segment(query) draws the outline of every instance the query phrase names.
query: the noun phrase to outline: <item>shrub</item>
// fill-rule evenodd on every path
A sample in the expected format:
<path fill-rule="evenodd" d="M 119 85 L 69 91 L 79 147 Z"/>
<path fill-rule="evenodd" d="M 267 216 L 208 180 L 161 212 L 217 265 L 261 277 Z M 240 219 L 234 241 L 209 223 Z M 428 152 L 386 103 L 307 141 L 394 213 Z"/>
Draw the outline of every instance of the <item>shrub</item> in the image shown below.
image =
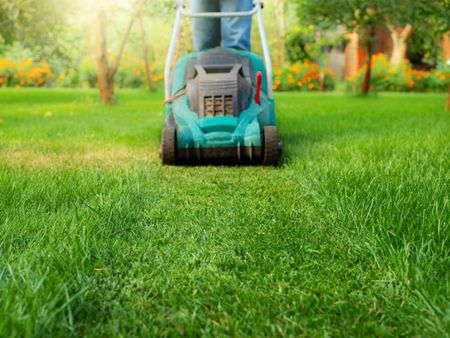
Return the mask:
<path fill-rule="evenodd" d="M 65 72 L 61 73 L 57 76 L 56 85 L 59 87 L 66 87 L 70 88 L 79 87 L 80 85 L 80 74 L 75 69 L 71 68 Z"/>
<path fill-rule="evenodd" d="M 316 64 L 306 60 L 303 64 L 294 64 L 289 67 L 279 67 L 275 68 L 275 72 L 273 89 L 276 91 L 317 91 L 321 89 L 321 76 L 323 79 L 323 90 L 333 90 L 335 86 L 335 75 L 333 71 L 329 69 L 322 69 Z"/>
<path fill-rule="evenodd" d="M 69 87 L 86 87 L 95 88 L 97 85 L 97 72 L 96 65 L 88 60 L 83 61 L 80 67 L 63 70 L 55 74 L 52 70 L 48 63 L 44 61 L 36 62 L 30 59 L 26 59 L 22 61 L 16 61 L 6 58 L 0 59 L 0 87 L 39 87 L 46 86 Z M 146 85 L 145 67 L 142 61 L 134 59 L 131 55 L 126 54 L 125 60 L 122 61 L 115 78 L 116 84 L 119 88 L 131 88 L 142 87 Z M 151 66 L 152 79 L 155 85 L 159 86 L 163 79 L 163 73 L 155 66 Z"/>
<path fill-rule="evenodd" d="M 97 85 L 97 72 L 96 65 L 88 60 L 87 59 L 83 61 L 79 70 L 80 76 L 80 83 L 83 86 L 91 88 L 95 88 Z"/>
<path fill-rule="evenodd" d="M 142 87 L 146 85 L 146 76 L 145 65 L 143 61 L 136 59 L 128 53 L 124 53 L 123 61 L 121 61 L 121 65 L 116 76 L 116 82 L 120 88 L 131 88 Z M 156 65 L 150 67 L 153 84 L 158 84 L 164 77 L 160 69 L 158 69 Z"/>
<path fill-rule="evenodd" d="M 381 53 L 373 56 L 372 63 L 372 72 L 371 91 L 396 91 L 407 92 L 446 91 L 449 84 L 450 75 L 450 71 L 448 67 L 434 70 L 433 71 L 417 70 L 413 69 L 409 61 L 405 60 L 401 65 L 394 67 L 389 64 L 387 56 Z M 353 91 L 360 90 L 366 70 L 364 65 L 355 76 L 350 76 L 347 80 L 347 89 Z"/>
<path fill-rule="evenodd" d="M 0 86 L 19 87 L 27 86 L 28 87 L 40 87 L 49 85 L 54 77 L 54 75 L 50 67 L 45 61 L 35 62 L 30 59 L 25 59 L 27 60 L 16 62 L 5 58 L 0 60 Z"/>

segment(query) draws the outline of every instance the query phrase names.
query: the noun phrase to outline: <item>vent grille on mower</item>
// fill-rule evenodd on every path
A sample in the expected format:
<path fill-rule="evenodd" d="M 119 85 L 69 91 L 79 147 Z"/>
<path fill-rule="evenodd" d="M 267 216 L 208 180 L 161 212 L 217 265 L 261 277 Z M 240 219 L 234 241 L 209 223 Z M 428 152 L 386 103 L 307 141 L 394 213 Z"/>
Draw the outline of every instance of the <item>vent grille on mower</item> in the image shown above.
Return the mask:
<path fill-rule="evenodd" d="M 211 117 L 220 116 L 234 116 L 233 101 L 233 96 L 229 95 L 225 95 L 223 96 L 204 96 L 204 110 L 205 116 L 213 116 Z"/>

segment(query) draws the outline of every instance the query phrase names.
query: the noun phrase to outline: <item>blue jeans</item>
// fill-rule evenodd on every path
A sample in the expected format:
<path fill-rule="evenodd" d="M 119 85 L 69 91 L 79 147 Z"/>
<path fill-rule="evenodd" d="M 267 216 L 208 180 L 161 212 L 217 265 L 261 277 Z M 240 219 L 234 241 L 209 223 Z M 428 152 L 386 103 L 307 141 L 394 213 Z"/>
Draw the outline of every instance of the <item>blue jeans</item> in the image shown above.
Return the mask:
<path fill-rule="evenodd" d="M 193 37 L 195 50 L 200 51 L 217 47 L 222 46 L 226 48 L 233 48 L 246 51 L 250 51 L 250 42 L 252 17 L 243 17 L 241 18 L 217 18 L 209 19 L 201 18 L 193 19 Z M 192 12 L 229 12 L 250 11 L 253 7 L 253 0 L 189 0 Z"/>

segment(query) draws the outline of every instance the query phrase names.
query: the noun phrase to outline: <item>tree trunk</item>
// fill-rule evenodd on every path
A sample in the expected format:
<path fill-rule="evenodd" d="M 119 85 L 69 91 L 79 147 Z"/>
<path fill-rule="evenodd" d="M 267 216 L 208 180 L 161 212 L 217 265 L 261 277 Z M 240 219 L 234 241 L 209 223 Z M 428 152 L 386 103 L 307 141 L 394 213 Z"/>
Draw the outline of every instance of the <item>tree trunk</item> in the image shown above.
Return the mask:
<path fill-rule="evenodd" d="M 146 82 L 150 91 L 155 91 L 155 88 L 154 83 L 152 79 L 150 65 L 148 53 L 148 44 L 146 39 L 146 35 L 144 23 L 142 18 L 142 14 L 140 14 L 139 17 L 139 21 L 141 32 L 142 43 L 143 51 L 143 57 L 145 69 Z"/>
<path fill-rule="evenodd" d="M 375 36 L 375 28 L 371 26 L 368 30 L 366 41 L 367 54 L 366 70 L 363 81 L 362 86 L 362 95 L 367 96 L 370 90 L 371 81 L 372 65 L 372 60 L 373 44 Z"/>
<path fill-rule="evenodd" d="M 284 8 L 285 7 L 284 0 L 275 0 L 275 13 L 278 25 L 277 33 L 278 43 L 278 62 L 279 66 L 284 66 L 286 57 L 285 46 L 285 38 L 286 28 Z"/>
<path fill-rule="evenodd" d="M 372 63 L 372 53 L 373 52 L 369 51 L 368 54 L 366 66 L 366 70 L 363 81 L 362 88 L 362 94 L 366 96 L 367 96 L 370 90 L 371 79 Z"/>
<path fill-rule="evenodd" d="M 114 64 L 112 67 L 109 66 L 107 49 L 106 28 L 106 11 L 105 6 L 106 0 L 99 0 L 96 27 L 96 44 L 98 84 L 101 100 L 106 104 L 112 104 L 115 102 L 114 83 L 114 78 L 120 64 L 120 60 L 135 20 L 140 11 L 143 2 L 142 0 L 137 10 L 132 16 L 120 43 L 118 52 L 117 52 Z"/>
<path fill-rule="evenodd" d="M 391 58 L 390 62 L 392 66 L 396 66 L 400 64 L 406 57 L 407 47 L 409 38 L 412 34 L 413 30 L 412 26 L 409 24 L 402 28 L 397 28 L 392 26 L 388 24 L 388 28 L 390 32 L 393 45 L 393 49 Z"/>
<path fill-rule="evenodd" d="M 450 84 L 448 87 L 448 94 L 447 107 L 447 111 L 450 111 Z"/>
<path fill-rule="evenodd" d="M 115 58 L 115 62 L 113 66 L 110 70 L 110 78 L 114 78 L 120 64 L 120 61 L 127 41 L 131 32 L 131 30 L 136 19 L 141 11 L 141 7 L 143 2 L 143 0 L 140 5 L 139 4 L 138 9 L 132 16 L 125 31 L 119 46 L 119 48 Z"/>
<path fill-rule="evenodd" d="M 346 34 L 346 39 L 347 37 L 348 42 L 345 47 L 345 69 L 344 67 L 345 78 L 353 76 L 358 72 L 359 64 L 359 51 L 360 41 L 359 34 L 355 28 L 355 31 Z"/>
<path fill-rule="evenodd" d="M 325 91 L 325 74 L 323 70 L 323 68 L 320 69 L 319 78 L 319 89 L 321 92 Z"/>
<path fill-rule="evenodd" d="M 114 82 L 110 80 L 110 70 L 108 60 L 107 52 L 106 29 L 106 18 L 104 2 L 102 0 L 99 4 L 98 9 L 96 27 L 96 47 L 97 69 L 98 86 L 101 100 L 106 104 L 113 104 L 115 100 L 114 93 Z"/>
<path fill-rule="evenodd" d="M 448 32 L 447 32 L 443 34 L 442 39 L 442 50 L 445 62 L 449 62 L 447 61 L 450 60 L 450 33 Z"/>

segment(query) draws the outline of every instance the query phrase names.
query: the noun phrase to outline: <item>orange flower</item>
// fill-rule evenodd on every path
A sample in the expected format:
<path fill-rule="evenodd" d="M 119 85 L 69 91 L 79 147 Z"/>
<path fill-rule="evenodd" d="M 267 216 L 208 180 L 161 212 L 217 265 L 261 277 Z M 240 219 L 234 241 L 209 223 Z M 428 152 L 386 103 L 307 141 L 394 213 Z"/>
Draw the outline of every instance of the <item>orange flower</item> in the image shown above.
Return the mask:
<path fill-rule="evenodd" d="M 294 73 L 296 74 L 300 73 L 301 70 L 299 66 L 295 64 L 291 66 L 289 70 Z"/>
<path fill-rule="evenodd" d="M 329 68 L 327 68 L 323 71 L 325 71 L 325 73 L 331 76 L 335 76 L 335 72 L 331 69 Z"/>
<path fill-rule="evenodd" d="M 28 59 L 24 61 L 23 61 L 21 66 L 24 68 L 31 66 L 33 63 L 33 61 L 29 59 Z"/>
<path fill-rule="evenodd" d="M 309 89 L 314 89 L 315 87 L 316 86 L 312 83 L 311 82 L 308 86 Z"/>

